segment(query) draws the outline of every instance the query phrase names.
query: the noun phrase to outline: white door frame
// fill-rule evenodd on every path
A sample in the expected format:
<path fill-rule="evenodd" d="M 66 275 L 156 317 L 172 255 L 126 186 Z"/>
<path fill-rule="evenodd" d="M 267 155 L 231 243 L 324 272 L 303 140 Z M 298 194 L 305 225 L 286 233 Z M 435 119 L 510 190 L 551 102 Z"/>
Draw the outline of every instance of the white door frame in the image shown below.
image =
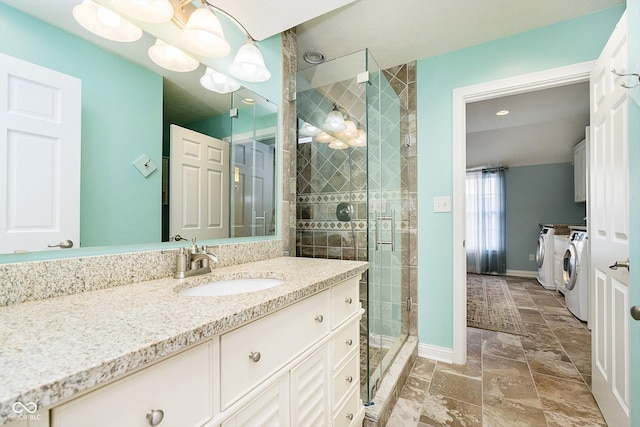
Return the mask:
<path fill-rule="evenodd" d="M 457 364 L 464 364 L 466 360 L 466 252 L 464 243 L 466 232 L 466 191 L 465 187 L 466 177 L 466 104 L 468 103 L 561 86 L 590 80 L 589 75 L 596 61 L 589 61 L 576 64 L 479 84 L 453 89 L 453 235 L 453 362 Z"/>

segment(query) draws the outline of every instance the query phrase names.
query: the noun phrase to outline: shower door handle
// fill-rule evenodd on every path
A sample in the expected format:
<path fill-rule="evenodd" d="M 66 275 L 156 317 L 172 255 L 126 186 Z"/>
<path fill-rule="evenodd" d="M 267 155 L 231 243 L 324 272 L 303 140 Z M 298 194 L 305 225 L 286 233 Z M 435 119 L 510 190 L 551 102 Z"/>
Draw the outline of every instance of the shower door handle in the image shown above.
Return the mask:
<path fill-rule="evenodd" d="M 376 249 L 377 251 L 380 245 L 391 245 L 391 251 L 394 252 L 395 250 L 395 239 L 396 241 L 395 233 L 396 235 L 395 229 L 396 225 L 395 216 L 395 211 L 393 208 L 391 211 L 391 216 L 378 216 L 376 212 L 376 232 L 375 236 L 376 244 Z M 380 221 L 385 220 L 391 221 L 391 241 L 378 241 L 378 228 Z"/>

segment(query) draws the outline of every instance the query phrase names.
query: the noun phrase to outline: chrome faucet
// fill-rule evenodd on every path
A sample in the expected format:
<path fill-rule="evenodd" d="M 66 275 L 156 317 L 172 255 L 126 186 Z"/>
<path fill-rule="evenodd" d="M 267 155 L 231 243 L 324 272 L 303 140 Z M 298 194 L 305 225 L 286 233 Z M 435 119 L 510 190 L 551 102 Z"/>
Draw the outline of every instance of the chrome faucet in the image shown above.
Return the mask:
<path fill-rule="evenodd" d="M 196 244 L 196 239 L 193 237 L 191 249 L 181 248 L 177 251 L 176 258 L 176 271 L 173 278 L 180 279 L 212 272 L 208 262 L 218 263 L 218 259 L 216 255 L 207 251 L 205 246 L 198 248 Z"/>

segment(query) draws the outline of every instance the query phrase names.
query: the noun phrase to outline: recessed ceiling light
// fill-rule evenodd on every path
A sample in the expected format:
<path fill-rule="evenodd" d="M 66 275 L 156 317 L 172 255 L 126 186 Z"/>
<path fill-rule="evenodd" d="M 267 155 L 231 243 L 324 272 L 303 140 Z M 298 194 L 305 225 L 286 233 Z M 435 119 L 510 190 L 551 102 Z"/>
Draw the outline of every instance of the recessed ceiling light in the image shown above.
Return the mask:
<path fill-rule="evenodd" d="M 494 113 L 498 116 L 503 116 L 508 114 L 511 112 L 508 110 L 501 110 Z"/>
<path fill-rule="evenodd" d="M 256 100 L 252 98 L 244 98 L 243 97 L 242 102 L 248 105 L 252 105 L 256 103 Z"/>
<path fill-rule="evenodd" d="M 325 57 L 323 53 L 315 49 L 310 49 L 306 51 L 305 51 L 303 55 L 303 58 L 307 63 L 312 64 L 319 64 L 324 62 L 325 61 Z"/>

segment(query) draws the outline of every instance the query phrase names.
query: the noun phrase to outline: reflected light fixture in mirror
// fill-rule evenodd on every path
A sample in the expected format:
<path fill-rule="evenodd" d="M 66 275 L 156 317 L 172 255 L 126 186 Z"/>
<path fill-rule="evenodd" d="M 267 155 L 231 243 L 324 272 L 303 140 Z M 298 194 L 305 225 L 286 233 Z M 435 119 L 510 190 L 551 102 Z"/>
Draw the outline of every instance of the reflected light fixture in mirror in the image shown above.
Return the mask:
<path fill-rule="evenodd" d="M 348 144 L 340 140 L 336 139 L 334 139 L 334 140 L 330 142 L 329 147 L 333 149 L 340 150 L 348 148 L 349 146 Z"/>
<path fill-rule="evenodd" d="M 309 123 L 306 122 L 305 121 L 299 131 L 300 135 L 305 136 L 311 136 L 311 137 L 319 135 L 322 131 L 322 130 L 315 126 Z"/>
<path fill-rule="evenodd" d="M 229 72 L 235 77 L 242 80 L 250 82 L 262 82 L 268 80 L 271 75 L 266 66 L 261 52 L 252 40 L 248 40 L 237 52 L 233 62 L 229 67 Z"/>
<path fill-rule="evenodd" d="M 132 42 L 142 38 L 142 30 L 136 26 L 123 19 L 117 14 L 91 0 L 85 0 L 74 7 L 72 13 L 76 21 L 85 29 L 97 35 L 110 40 L 120 42 Z"/>
<path fill-rule="evenodd" d="M 366 135 L 364 130 L 362 129 L 358 129 L 358 135 L 354 138 L 349 141 L 348 144 L 354 147 L 361 147 L 366 146 Z"/>
<path fill-rule="evenodd" d="M 132 18 L 142 21 L 152 23 L 161 23 L 169 21 L 173 16 L 174 10 L 169 0 L 112 0 L 111 3 L 118 11 Z"/>
<path fill-rule="evenodd" d="M 223 57 L 229 54 L 231 48 L 228 42 L 225 38 L 220 22 L 215 14 L 209 8 L 202 7 L 197 9 L 192 13 L 180 35 L 181 40 L 186 48 L 195 54 L 207 57 Z"/>
<path fill-rule="evenodd" d="M 347 140 L 354 138 L 358 135 L 358 130 L 353 120 L 350 119 L 345 121 L 345 123 L 346 129 L 340 133 L 339 137 L 342 139 Z"/>
<path fill-rule="evenodd" d="M 329 143 L 336 139 L 326 132 L 322 132 L 315 136 L 314 141 L 318 142 L 319 143 Z"/>
<path fill-rule="evenodd" d="M 339 132 L 343 131 L 347 129 L 344 118 L 342 114 L 334 104 L 333 109 L 328 113 L 323 125 L 323 129 L 326 131 Z"/>
<path fill-rule="evenodd" d="M 201 77 L 200 82 L 203 87 L 211 91 L 223 94 L 229 93 L 238 90 L 241 86 L 239 83 L 228 77 L 224 74 L 217 71 L 209 67 L 207 67 L 205 74 Z"/>
<path fill-rule="evenodd" d="M 187 55 L 181 50 L 173 46 L 168 44 L 158 38 L 155 44 L 149 48 L 148 53 L 153 62 L 162 67 L 169 70 L 179 72 L 189 72 L 195 70 L 200 65 L 197 60 Z"/>

